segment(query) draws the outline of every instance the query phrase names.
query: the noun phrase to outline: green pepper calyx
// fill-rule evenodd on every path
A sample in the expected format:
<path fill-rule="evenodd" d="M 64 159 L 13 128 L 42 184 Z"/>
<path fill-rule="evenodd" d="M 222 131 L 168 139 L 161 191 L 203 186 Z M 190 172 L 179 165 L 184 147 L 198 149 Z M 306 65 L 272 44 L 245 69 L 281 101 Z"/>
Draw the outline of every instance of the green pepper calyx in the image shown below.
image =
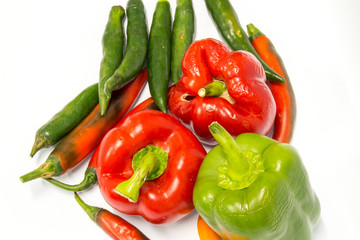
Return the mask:
<path fill-rule="evenodd" d="M 262 155 L 258 153 L 251 151 L 242 151 L 237 144 L 231 135 L 217 122 L 213 122 L 209 127 L 210 132 L 218 142 L 225 156 L 225 160 L 218 166 L 217 171 L 217 183 L 219 187 L 230 190 L 238 190 L 246 188 L 250 186 L 258 177 L 264 170 Z"/>
<path fill-rule="evenodd" d="M 115 191 L 119 194 L 127 198 L 131 202 L 137 202 L 139 197 L 139 192 L 141 187 L 146 180 L 153 180 L 159 177 L 163 174 L 166 169 L 168 160 L 168 154 L 164 150 L 159 147 L 153 145 L 149 145 L 142 149 L 133 156 L 132 165 L 134 172 L 130 179 L 120 183 L 116 188 Z"/>

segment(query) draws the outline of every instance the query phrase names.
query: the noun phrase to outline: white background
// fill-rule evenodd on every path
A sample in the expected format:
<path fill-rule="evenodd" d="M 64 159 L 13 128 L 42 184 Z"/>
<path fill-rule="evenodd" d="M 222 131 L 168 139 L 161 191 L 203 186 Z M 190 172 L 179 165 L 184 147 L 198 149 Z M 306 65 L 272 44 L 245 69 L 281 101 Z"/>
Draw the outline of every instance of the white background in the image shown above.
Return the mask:
<path fill-rule="evenodd" d="M 0 143 L 2 155 L 0 178 L 1 186 L 1 196 L 0 239 L 108 239 L 107 235 L 93 223 L 75 201 L 72 193 L 61 190 L 40 179 L 22 184 L 18 177 L 44 162 L 51 149 L 42 150 L 32 160 L 29 155 L 36 130 L 86 87 L 98 80 L 99 65 L 102 56 L 101 39 L 110 7 L 118 4 L 126 6 L 126 0 L 112 1 L 76 0 L 53 1 L 37 0 L 27 1 L 23 0 L 5 1 L 0 0 L 0 26 L 1 132 Z M 299 151 L 309 174 L 312 185 L 320 200 L 322 208 L 321 220 L 314 230 L 314 239 L 360 239 L 360 176 L 359 129 L 360 115 L 360 30 L 360 2 L 356 0 L 329 1 L 305 0 L 300 2 L 280 0 L 267 1 L 263 0 L 242 1 L 232 0 L 243 27 L 252 22 L 271 39 L 284 61 L 293 85 L 297 101 L 297 121 L 292 143 Z M 156 226 L 148 223 L 139 217 L 120 215 L 141 229 L 146 235 L 155 240 L 198 239 L 196 224 L 198 214 L 194 211 L 182 220 L 166 226 Z M 196 18 L 196 39 L 211 37 L 221 39 L 206 9 L 204 1 L 195 0 L 194 7 Z M 112 211 L 103 199 L 97 186 L 79 194 L 88 204 L 100 206 Z M 82 179 L 87 162 L 61 177 L 64 182 L 77 183 Z M 149 28 L 156 0 L 144 0 Z M 147 98 L 149 94 L 147 85 L 139 100 Z M 174 17 L 176 1 L 170 0 Z"/>

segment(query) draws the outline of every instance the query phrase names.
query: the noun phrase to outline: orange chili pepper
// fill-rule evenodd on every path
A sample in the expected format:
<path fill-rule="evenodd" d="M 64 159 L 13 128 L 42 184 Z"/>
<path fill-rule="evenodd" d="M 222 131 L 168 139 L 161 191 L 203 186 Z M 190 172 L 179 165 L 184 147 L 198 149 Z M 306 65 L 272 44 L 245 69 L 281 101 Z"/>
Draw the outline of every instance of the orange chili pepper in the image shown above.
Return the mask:
<path fill-rule="evenodd" d="M 296 118 L 296 104 L 294 92 L 288 75 L 282 60 L 269 38 L 266 36 L 252 24 L 247 25 L 250 40 L 255 49 L 260 56 L 268 65 L 272 69 L 286 80 L 285 83 L 281 83 L 272 81 L 268 81 L 268 85 L 272 93 L 276 103 L 276 115 L 274 125 L 274 130 L 272 138 L 280 142 L 289 143 L 292 137 Z"/>

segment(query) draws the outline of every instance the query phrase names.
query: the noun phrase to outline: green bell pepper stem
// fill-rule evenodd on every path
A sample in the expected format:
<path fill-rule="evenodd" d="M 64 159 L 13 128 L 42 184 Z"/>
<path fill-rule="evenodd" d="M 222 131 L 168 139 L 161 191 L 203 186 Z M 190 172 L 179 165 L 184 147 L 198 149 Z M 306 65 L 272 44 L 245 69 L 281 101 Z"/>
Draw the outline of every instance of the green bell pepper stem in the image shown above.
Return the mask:
<path fill-rule="evenodd" d="M 137 202 L 139 197 L 139 193 L 140 189 L 146 180 L 152 180 L 157 178 L 163 174 L 167 166 L 168 156 L 164 150 L 159 147 L 151 145 L 146 146 L 148 147 L 142 149 L 134 155 L 132 165 L 134 172 L 130 179 L 120 183 L 115 189 L 116 192 L 126 198 L 131 202 Z"/>
<path fill-rule="evenodd" d="M 210 124 L 209 129 L 214 138 L 216 139 L 225 154 L 226 158 L 229 162 L 232 170 L 236 171 L 236 175 L 245 175 L 249 174 L 249 168 L 250 170 L 249 162 L 241 156 L 241 151 L 239 147 L 236 143 L 232 136 L 217 122 L 214 122 Z"/>
<path fill-rule="evenodd" d="M 203 87 L 198 91 L 198 95 L 201 97 L 218 97 L 222 95 L 226 90 L 226 85 L 224 82 L 220 81 L 214 81 Z"/>
<path fill-rule="evenodd" d="M 225 158 L 217 168 L 217 182 L 218 186 L 224 189 L 233 190 L 238 190 L 246 188 L 250 186 L 258 177 L 264 170 L 264 168 L 261 154 L 255 152 L 249 151 L 242 151 L 236 142 L 230 134 L 217 122 L 213 122 L 209 127 L 211 133 L 217 141 L 223 152 L 225 156 Z"/>

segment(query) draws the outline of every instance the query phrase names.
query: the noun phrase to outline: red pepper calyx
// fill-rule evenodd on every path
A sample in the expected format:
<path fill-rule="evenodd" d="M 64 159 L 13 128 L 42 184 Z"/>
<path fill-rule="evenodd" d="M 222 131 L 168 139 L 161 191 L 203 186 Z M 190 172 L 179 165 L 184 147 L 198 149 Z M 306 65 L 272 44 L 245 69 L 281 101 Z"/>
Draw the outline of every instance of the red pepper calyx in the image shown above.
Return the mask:
<path fill-rule="evenodd" d="M 251 151 L 244 151 L 240 149 L 236 142 L 230 134 L 217 122 L 213 122 L 209 127 L 211 133 L 217 141 L 223 152 L 225 156 L 225 158 L 222 163 L 218 166 L 217 171 L 217 183 L 219 187 L 230 190 L 238 190 L 246 188 L 250 186 L 264 170 L 263 161 L 261 154 Z"/>
<path fill-rule="evenodd" d="M 168 154 L 164 150 L 159 147 L 153 145 L 149 145 L 142 149 L 133 156 L 132 165 L 134 172 L 130 179 L 120 183 L 116 188 L 115 191 L 122 196 L 127 198 L 131 202 L 137 202 L 139 197 L 139 192 L 141 187 L 146 180 L 153 180 L 161 176 L 164 172 L 167 166 L 168 158 Z"/>

